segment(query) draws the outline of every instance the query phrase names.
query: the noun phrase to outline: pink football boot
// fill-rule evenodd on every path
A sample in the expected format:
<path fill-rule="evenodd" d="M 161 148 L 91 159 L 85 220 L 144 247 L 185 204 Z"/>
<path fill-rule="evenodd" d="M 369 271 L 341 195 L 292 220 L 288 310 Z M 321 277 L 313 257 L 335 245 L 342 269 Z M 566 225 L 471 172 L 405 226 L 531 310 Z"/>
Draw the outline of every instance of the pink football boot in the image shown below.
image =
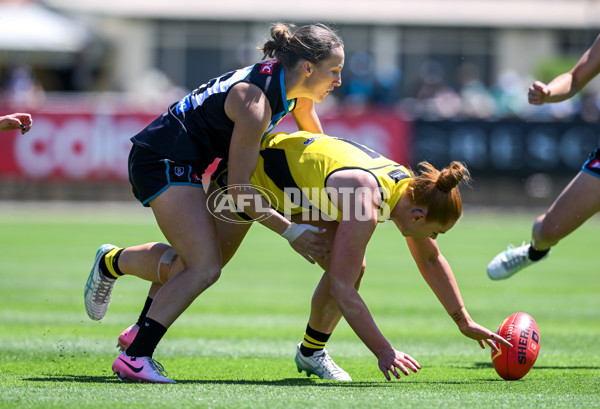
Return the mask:
<path fill-rule="evenodd" d="M 139 330 L 139 326 L 137 324 L 133 324 L 122 332 L 118 338 L 117 346 L 121 352 L 125 351 L 133 341 Z"/>
<path fill-rule="evenodd" d="M 123 351 L 112 364 L 113 372 L 122 380 L 146 383 L 175 383 L 175 381 L 165 376 L 168 375 L 161 364 L 150 357 L 129 357 Z"/>

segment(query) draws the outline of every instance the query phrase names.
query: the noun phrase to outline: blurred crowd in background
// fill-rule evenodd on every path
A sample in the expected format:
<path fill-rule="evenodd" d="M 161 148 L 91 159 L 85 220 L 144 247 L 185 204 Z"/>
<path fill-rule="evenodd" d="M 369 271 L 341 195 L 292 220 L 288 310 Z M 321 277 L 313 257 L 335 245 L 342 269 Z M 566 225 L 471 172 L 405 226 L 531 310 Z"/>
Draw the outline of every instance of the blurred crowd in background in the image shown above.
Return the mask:
<path fill-rule="evenodd" d="M 528 104 L 526 98 L 527 89 L 534 80 L 534 76 L 524 76 L 513 70 L 502 72 L 487 85 L 482 78 L 479 67 L 472 63 L 459 64 L 451 73 L 435 59 L 424 61 L 419 70 L 418 81 L 406 85 L 402 72 L 398 67 L 391 65 L 379 70 L 375 70 L 372 56 L 366 52 L 358 52 L 348 56 L 343 74 L 343 83 L 325 103 L 329 106 L 344 106 L 356 110 L 375 107 L 397 110 L 409 118 L 429 120 L 458 119 L 493 119 L 516 118 L 540 120 L 557 120 L 579 118 L 587 122 L 600 122 L 600 94 L 590 90 L 561 103 L 534 107 Z M 0 101 L 8 105 L 37 108 L 47 97 L 63 97 L 81 95 L 90 95 L 101 72 L 95 72 L 83 62 L 68 68 L 40 74 L 26 62 L 17 62 L 4 67 L 0 75 Z M 138 79 L 139 83 L 132 87 L 140 97 L 157 100 L 157 104 L 167 104 L 178 99 L 191 90 L 178 84 L 157 68 Z"/>
<path fill-rule="evenodd" d="M 551 197 L 561 184 L 555 177 L 571 177 L 600 139 L 600 78 L 589 83 L 582 92 L 564 102 L 534 106 L 527 103 L 527 88 L 536 80 L 547 82 L 560 73 L 568 71 L 599 34 L 600 0 L 575 3 L 567 0 L 477 0 L 478 7 L 471 7 L 471 0 L 410 2 L 373 0 L 369 16 L 361 12 L 361 3 L 345 8 L 344 0 L 330 0 L 313 11 L 312 20 L 296 20 L 296 16 L 307 9 L 305 4 L 286 4 L 281 19 L 299 26 L 319 21 L 328 24 L 344 39 L 346 54 L 341 86 L 316 107 L 329 132 L 338 132 L 401 162 L 415 164 L 422 159 L 443 167 L 451 160 L 465 161 L 477 181 L 494 178 L 494 184 L 480 182 L 480 186 L 499 186 L 500 177 L 511 181 L 500 188 L 472 190 L 482 193 L 482 202 Z M 28 138 L 4 138 L 4 169 L 0 169 L 0 197 L 42 197 L 40 192 L 47 184 L 20 183 L 22 179 L 78 182 L 77 195 L 92 181 L 127 181 L 126 161 L 131 135 L 171 104 L 213 77 L 262 60 L 256 45 L 263 44 L 275 19 L 265 18 L 263 11 L 243 1 L 235 11 L 223 4 L 188 1 L 185 7 L 175 7 L 159 0 L 148 0 L 145 11 L 118 0 L 71 2 L 64 0 L 0 0 L 0 106 L 4 112 L 32 112 L 38 119 Z M 422 12 L 433 3 L 445 9 L 436 14 Z M 337 21 L 332 21 L 326 6 L 335 8 Z M 536 13 L 519 12 L 534 9 Z"/>
<path fill-rule="evenodd" d="M 526 97 L 528 88 L 535 79 L 532 75 L 524 76 L 513 70 L 502 72 L 489 85 L 484 82 L 478 66 L 472 63 L 462 63 L 451 72 L 447 72 L 444 66 L 435 60 L 429 60 L 423 63 L 419 70 L 419 80 L 413 84 L 402 84 L 402 71 L 392 66 L 382 71 L 374 71 L 371 57 L 366 53 L 355 53 L 348 59 L 345 75 L 345 80 L 338 95 L 340 101 L 353 105 L 371 105 L 400 108 L 403 113 L 413 118 L 429 120 L 458 119 L 489 119 L 526 118 L 539 120 L 550 119 L 569 119 L 577 116 L 586 121 L 593 122 L 600 120 L 600 95 L 589 92 L 559 104 L 549 104 L 542 107 L 534 107 L 528 104 Z"/>
<path fill-rule="evenodd" d="M 585 27 L 569 29 L 529 29 L 498 26 L 481 27 L 423 26 L 332 23 L 345 41 L 346 61 L 342 76 L 342 86 L 327 99 L 322 109 L 348 108 L 355 110 L 374 107 L 395 110 L 407 118 L 428 120 L 525 118 L 536 120 L 556 120 L 579 118 L 588 122 L 600 122 L 600 86 L 588 86 L 582 94 L 562 103 L 533 107 L 526 102 L 527 87 L 535 80 L 547 81 L 572 66 L 597 35 L 596 31 Z M 54 10 L 37 1 L 25 0 L 7 0 L 0 3 L 0 8 L 6 22 L 21 15 L 24 27 L 14 26 L 5 34 L 0 24 L 0 35 L 12 37 L 0 39 L 0 105 L 35 109 L 48 100 L 115 97 L 147 104 L 152 111 L 159 110 L 214 76 L 258 61 L 261 57 L 255 46 L 264 40 L 271 22 L 242 21 L 156 20 L 115 15 L 120 24 L 109 24 L 100 17 L 70 15 L 68 9 Z M 26 42 L 19 40 L 35 29 L 39 31 Z M 52 22 L 53 26 L 41 27 Z"/>

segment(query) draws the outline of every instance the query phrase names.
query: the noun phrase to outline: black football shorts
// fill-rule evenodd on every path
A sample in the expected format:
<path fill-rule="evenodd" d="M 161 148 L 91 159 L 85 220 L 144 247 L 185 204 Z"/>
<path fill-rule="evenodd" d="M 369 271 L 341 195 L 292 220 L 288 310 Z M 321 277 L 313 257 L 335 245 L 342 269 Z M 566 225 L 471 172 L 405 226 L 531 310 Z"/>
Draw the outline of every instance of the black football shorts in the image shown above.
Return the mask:
<path fill-rule="evenodd" d="M 133 145 L 129 157 L 128 167 L 129 169 L 129 178 L 134 196 L 145 206 L 149 208 L 149 202 L 166 190 L 169 186 L 178 185 L 183 185 L 196 186 L 202 189 L 202 175 L 209 164 L 197 162 L 179 162 L 168 159 L 161 155 L 147 149 Z"/>

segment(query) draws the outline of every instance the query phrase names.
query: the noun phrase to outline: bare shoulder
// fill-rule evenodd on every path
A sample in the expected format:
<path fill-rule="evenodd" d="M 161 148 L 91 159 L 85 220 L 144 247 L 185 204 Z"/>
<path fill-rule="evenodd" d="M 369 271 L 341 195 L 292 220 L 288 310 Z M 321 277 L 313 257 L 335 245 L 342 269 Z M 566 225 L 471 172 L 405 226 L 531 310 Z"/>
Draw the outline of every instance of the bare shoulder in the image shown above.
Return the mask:
<path fill-rule="evenodd" d="M 327 184 L 328 186 L 343 187 L 359 187 L 372 188 L 376 189 L 378 186 L 377 180 L 373 174 L 365 170 L 364 169 L 353 169 L 346 169 L 337 171 L 330 175 Z"/>
<path fill-rule="evenodd" d="M 255 99 L 262 98 L 266 99 L 266 95 L 264 93 L 261 88 L 254 84 L 245 82 L 239 82 L 232 87 L 228 93 L 227 100 L 232 100 L 243 101 L 249 99 Z"/>
<path fill-rule="evenodd" d="M 251 117 L 264 119 L 271 116 L 271 109 L 267 98 L 263 91 L 256 85 L 244 82 L 240 82 L 232 87 L 225 101 L 225 110 L 229 118 L 235 122 L 240 119 Z"/>

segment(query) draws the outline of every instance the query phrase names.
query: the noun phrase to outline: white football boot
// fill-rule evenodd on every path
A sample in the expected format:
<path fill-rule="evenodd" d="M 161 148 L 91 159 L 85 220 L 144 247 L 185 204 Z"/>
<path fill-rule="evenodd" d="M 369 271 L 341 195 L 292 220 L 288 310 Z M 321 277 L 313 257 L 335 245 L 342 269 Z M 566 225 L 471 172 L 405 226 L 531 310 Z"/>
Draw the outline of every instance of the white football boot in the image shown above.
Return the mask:
<path fill-rule="evenodd" d="M 297 347 L 297 351 L 295 359 L 298 371 L 299 372 L 305 371 L 308 377 L 313 373 L 322 379 L 342 381 L 353 381 L 347 372 L 346 372 L 335 363 L 328 354 L 326 349 L 315 352 L 313 356 L 305 357 L 300 350 L 301 343 L 299 343 Z"/>
<path fill-rule="evenodd" d="M 111 298 L 111 294 L 116 278 L 112 279 L 107 277 L 100 271 L 99 264 L 102 257 L 109 252 L 118 247 L 110 244 L 103 244 L 98 250 L 96 254 L 94 263 L 85 286 L 84 295 L 86 311 L 89 317 L 94 320 L 99 320 L 103 318 L 108 308 Z"/>
<path fill-rule="evenodd" d="M 515 247 L 510 244 L 507 249 L 494 257 L 487 267 L 487 273 L 490 279 L 495 280 L 499 280 L 508 278 L 524 268 L 545 258 L 549 255 L 550 251 L 539 260 L 535 261 L 530 259 L 528 253 L 530 244 L 524 244 L 519 247 Z"/>

